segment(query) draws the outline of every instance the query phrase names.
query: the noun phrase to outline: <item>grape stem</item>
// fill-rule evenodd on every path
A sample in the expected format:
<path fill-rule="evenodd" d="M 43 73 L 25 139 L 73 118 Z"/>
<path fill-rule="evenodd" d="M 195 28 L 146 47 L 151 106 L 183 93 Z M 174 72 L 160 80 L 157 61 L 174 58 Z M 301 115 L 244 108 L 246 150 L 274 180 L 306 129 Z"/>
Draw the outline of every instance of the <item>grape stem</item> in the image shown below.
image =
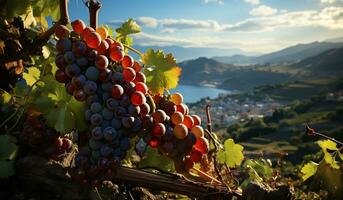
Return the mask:
<path fill-rule="evenodd" d="M 198 169 L 193 167 L 192 170 L 204 176 L 210 180 L 211 181 L 216 183 L 220 185 L 222 185 L 222 182 L 221 182 L 215 178 L 202 171 Z"/>
<path fill-rule="evenodd" d="M 84 1 L 85 5 L 87 6 L 89 10 L 90 24 L 91 27 L 96 30 L 96 29 L 98 26 L 98 17 L 99 9 L 100 9 L 102 5 L 99 1 L 87 0 L 89 1 Z"/>
<path fill-rule="evenodd" d="M 343 146 L 343 142 L 339 141 L 334 138 L 330 137 L 323 133 L 320 133 L 313 130 L 315 129 L 310 128 L 310 127 L 307 123 L 306 126 L 306 132 L 310 130 L 311 130 L 315 131 L 312 133 L 315 135 L 317 135 L 321 137 L 332 141 L 338 144 Z"/>
<path fill-rule="evenodd" d="M 123 44 L 124 47 L 132 51 L 137 54 L 142 58 L 143 57 L 143 53 L 142 53 L 138 50 L 125 44 Z"/>

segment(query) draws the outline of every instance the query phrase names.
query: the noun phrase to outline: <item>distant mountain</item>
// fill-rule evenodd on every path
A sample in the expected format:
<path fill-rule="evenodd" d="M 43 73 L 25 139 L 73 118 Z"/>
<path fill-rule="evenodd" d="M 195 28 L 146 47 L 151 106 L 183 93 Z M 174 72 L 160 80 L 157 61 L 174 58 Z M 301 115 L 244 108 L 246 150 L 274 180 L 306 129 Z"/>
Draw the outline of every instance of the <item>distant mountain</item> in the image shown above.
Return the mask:
<path fill-rule="evenodd" d="M 325 42 L 316 42 L 305 44 L 300 44 L 283 49 L 282 50 L 256 57 L 248 56 L 237 55 L 233 56 L 218 57 L 214 57 L 215 60 L 220 61 L 225 63 L 245 65 L 243 64 L 260 64 L 265 65 L 263 64 L 280 65 L 286 65 L 296 63 L 307 58 L 314 56 L 330 49 L 338 48 L 343 46 L 343 42 L 336 43 L 324 41 Z M 339 41 L 342 39 L 338 38 L 331 41 Z"/>
<path fill-rule="evenodd" d="M 343 73 L 343 47 L 339 48 L 333 49 L 331 49 L 314 56 L 305 59 L 301 61 L 290 66 L 290 67 L 294 68 L 298 68 L 306 70 L 312 72 L 313 75 L 320 75 L 331 74 L 338 75 L 339 73 Z"/>
<path fill-rule="evenodd" d="M 326 40 L 325 41 L 325 42 L 338 43 L 343 43 L 343 37 L 338 37 L 340 38 L 334 38 Z"/>
<path fill-rule="evenodd" d="M 168 53 L 172 53 L 179 63 L 180 62 L 186 60 L 195 59 L 199 57 L 203 57 L 224 56 L 228 56 L 236 54 L 253 55 L 257 55 L 257 53 L 246 52 L 242 50 L 238 49 L 228 49 L 210 48 L 192 47 L 170 46 L 145 46 L 135 45 L 134 48 L 135 48 L 143 52 L 144 52 L 149 48 L 157 49 L 161 49 L 165 52 Z"/>

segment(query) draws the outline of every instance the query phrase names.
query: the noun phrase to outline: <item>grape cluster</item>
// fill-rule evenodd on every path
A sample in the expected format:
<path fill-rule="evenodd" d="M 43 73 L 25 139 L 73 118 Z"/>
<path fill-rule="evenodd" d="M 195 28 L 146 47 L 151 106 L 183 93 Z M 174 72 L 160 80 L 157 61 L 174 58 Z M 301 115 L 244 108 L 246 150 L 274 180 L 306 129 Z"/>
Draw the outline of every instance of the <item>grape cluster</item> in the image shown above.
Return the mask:
<path fill-rule="evenodd" d="M 85 120 L 89 123 L 89 132 L 91 136 L 86 146 L 80 148 L 80 152 L 74 161 L 78 167 L 76 174 L 84 181 L 88 182 L 84 175 L 92 179 L 92 183 L 108 179 L 112 176 L 112 168 L 118 165 L 125 157 L 127 152 L 132 146 L 131 139 L 137 136 L 144 139 L 151 147 L 158 148 L 161 153 L 169 156 L 177 163 L 181 163 L 177 169 L 189 169 L 205 155 L 209 148 L 208 141 L 204 137 L 204 131 L 201 126 L 201 119 L 195 115 L 189 115 L 188 107 L 184 104 L 182 95 L 178 93 L 172 95 L 151 97 L 151 93 L 146 84 L 146 76 L 141 72 L 142 66 L 129 55 L 126 55 L 122 44 L 110 38 L 104 28 L 94 29 L 85 25 L 80 19 L 71 23 L 74 30 L 70 31 L 66 26 L 61 25 L 56 28 L 55 34 L 58 39 L 56 46 L 58 53 L 55 61 L 58 69 L 55 75 L 56 80 L 64 84 L 68 93 L 74 96 L 76 100 L 86 102 Z"/>
<path fill-rule="evenodd" d="M 72 141 L 66 137 L 62 137 L 54 130 L 49 128 L 45 125 L 44 121 L 41 116 L 33 114 L 28 114 L 25 119 L 23 127 L 23 132 L 20 136 L 20 141 L 27 147 L 31 150 L 35 152 L 43 155 L 55 160 L 60 160 L 61 156 L 60 155 L 66 152 L 69 152 L 72 148 Z"/>
<path fill-rule="evenodd" d="M 201 125 L 201 118 L 196 115 L 190 115 L 187 105 L 183 103 L 183 96 L 179 92 L 165 97 L 158 95 L 154 96 L 154 100 L 157 110 L 153 112 L 151 116 L 143 116 L 143 127 L 149 130 L 143 139 L 153 148 L 158 148 L 159 152 L 173 159 L 177 171 L 183 171 L 191 169 L 195 162 L 200 162 L 209 149 L 209 145 L 208 141 L 204 136 L 204 130 Z"/>
<path fill-rule="evenodd" d="M 89 124 L 89 132 L 91 136 L 87 146 L 82 148 L 76 160 L 76 164 L 85 169 L 90 167 L 98 169 L 109 169 L 114 165 L 118 164 L 126 155 L 127 150 L 131 149 L 131 143 L 130 138 L 137 136 L 142 129 L 142 124 L 141 115 L 147 115 L 150 111 L 150 107 L 145 96 L 148 92 L 145 75 L 141 71 L 142 66 L 130 56 L 125 54 L 123 45 L 107 36 L 105 29 L 101 28 L 96 30 L 86 26 L 82 21 L 77 20 L 72 23 L 73 31 L 71 32 L 63 25 L 57 27 L 55 34 L 59 39 L 55 47 L 59 53 L 56 57 L 56 64 L 59 68 L 55 75 L 56 80 L 65 84 L 67 92 L 74 96 L 77 101 L 86 101 L 87 107 L 85 114 L 85 119 Z"/>

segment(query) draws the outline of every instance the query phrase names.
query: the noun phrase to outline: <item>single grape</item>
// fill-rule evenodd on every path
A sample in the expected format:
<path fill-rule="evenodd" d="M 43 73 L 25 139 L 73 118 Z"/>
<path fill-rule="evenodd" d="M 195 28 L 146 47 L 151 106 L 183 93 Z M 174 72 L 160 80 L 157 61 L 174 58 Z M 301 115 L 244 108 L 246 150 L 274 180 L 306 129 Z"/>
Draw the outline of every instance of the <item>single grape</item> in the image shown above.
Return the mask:
<path fill-rule="evenodd" d="M 98 27 L 96 30 L 97 34 L 98 32 L 99 34 L 100 35 L 102 40 L 106 39 L 108 36 L 109 35 L 107 29 L 104 27 Z"/>
<path fill-rule="evenodd" d="M 98 113 L 102 110 L 102 106 L 99 102 L 95 102 L 91 104 L 90 109 L 93 113 Z"/>
<path fill-rule="evenodd" d="M 85 73 L 85 77 L 86 76 L 88 80 L 95 81 L 98 79 L 100 71 L 99 73 L 99 70 L 95 67 L 92 66 L 88 68 L 87 69 Z"/>
<path fill-rule="evenodd" d="M 121 121 L 115 118 L 113 118 L 111 122 L 111 126 L 117 130 L 119 130 L 120 129 L 122 125 L 121 126 Z"/>
<path fill-rule="evenodd" d="M 92 150 L 96 150 L 100 149 L 102 145 L 102 142 L 93 138 L 92 137 L 89 141 L 89 145 Z M 91 152 L 93 153 L 95 151 Z"/>
<path fill-rule="evenodd" d="M 89 49 L 87 53 L 88 57 L 88 60 L 91 61 L 95 61 L 95 59 L 96 59 L 98 55 L 98 51 L 93 49 Z"/>
<path fill-rule="evenodd" d="M 95 102 L 99 102 L 100 99 L 99 98 L 97 95 L 91 95 L 87 97 L 86 103 L 89 105 L 90 105 Z"/>
<path fill-rule="evenodd" d="M 86 99 L 86 95 L 84 91 L 80 89 L 81 90 L 75 90 L 73 94 L 74 98 L 79 101 L 85 101 Z"/>
<path fill-rule="evenodd" d="M 106 157 L 112 154 L 113 152 L 113 150 L 109 145 L 106 144 L 102 145 L 102 146 L 100 150 L 101 155 L 105 157 Z"/>
<path fill-rule="evenodd" d="M 165 122 L 166 118 L 167 118 L 166 114 L 163 110 L 159 109 L 155 111 L 152 116 L 153 116 L 154 123 L 161 123 Z"/>
<path fill-rule="evenodd" d="M 80 67 L 76 64 L 70 64 L 72 65 L 68 65 L 65 70 L 66 74 L 71 78 L 74 76 L 76 76 L 80 74 L 81 72 L 81 71 Z"/>
<path fill-rule="evenodd" d="M 86 27 L 85 23 L 81 20 L 79 19 L 76 20 L 71 23 L 73 29 L 77 34 L 81 34 Z"/>
<path fill-rule="evenodd" d="M 135 84 L 135 87 L 136 91 L 139 91 L 143 93 L 143 94 L 147 94 L 148 90 L 148 88 L 145 83 L 141 82 L 139 82 Z"/>
<path fill-rule="evenodd" d="M 114 72 L 113 74 L 112 72 L 112 80 L 111 78 L 112 82 L 112 83 L 117 84 L 123 84 L 124 81 L 122 73 L 118 72 Z"/>
<path fill-rule="evenodd" d="M 111 48 L 110 53 L 110 57 L 112 61 L 114 61 L 118 62 L 122 60 L 124 56 L 124 54 L 123 49 L 117 46 L 113 46 L 115 47 Z"/>
<path fill-rule="evenodd" d="M 113 110 L 111 111 L 115 110 L 115 109 L 119 104 L 120 103 L 116 100 L 112 98 L 110 98 L 106 100 L 106 106 L 109 110 Z"/>
<path fill-rule="evenodd" d="M 194 121 L 192 117 L 189 115 L 185 115 L 184 117 L 183 124 L 186 125 L 187 128 L 192 129 L 194 125 Z"/>
<path fill-rule="evenodd" d="M 171 101 L 176 105 L 180 105 L 183 101 L 183 95 L 180 93 L 177 92 L 171 95 Z"/>
<path fill-rule="evenodd" d="M 140 72 L 142 68 L 142 66 L 136 61 L 134 61 L 133 68 L 135 71 L 136 72 Z"/>
<path fill-rule="evenodd" d="M 135 69 L 129 68 L 124 68 L 123 72 L 123 76 L 124 80 L 125 80 L 129 82 L 134 80 L 136 75 L 136 74 L 134 70 Z"/>
<path fill-rule="evenodd" d="M 166 129 L 163 123 L 156 123 L 153 127 L 153 128 L 151 132 L 152 135 L 156 137 L 161 137 L 165 134 L 166 130 Z"/>
<path fill-rule="evenodd" d="M 116 99 L 120 99 L 123 94 L 124 94 L 124 90 L 121 85 L 116 84 L 112 86 L 111 93 L 112 98 Z"/>
<path fill-rule="evenodd" d="M 112 39 L 110 40 L 112 40 L 111 45 L 110 49 L 111 47 L 111 49 L 115 47 L 117 47 L 122 50 L 124 50 L 124 48 L 123 44 Z"/>
<path fill-rule="evenodd" d="M 91 95 L 95 93 L 96 93 L 97 89 L 97 84 L 93 81 L 86 81 L 83 88 L 86 94 Z"/>
<path fill-rule="evenodd" d="M 71 51 L 72 47 L 72 43 L 71 40 L 65 38 L 63 39 L 62 39 L 58 41 L 57 41 L 56 45 L 56 49 L 58 53 L 64 53 L 68 51 Z"/>
<path fill-rule="evenodd" d="M 107 68 L 109 62 L 106 56 L 102 55 L 98 55 L 95 60 L 95 65 L 99 70 L 103 70 L 103 69 Z"/>
<path fill-rule="evenodd" d="M 204 131 L 202 127 L 198 125 L 195 125 L 191 130 L 191 132 L 197 137 L 195 138 L 200 138 L 204 136 Z"/>
<path fill-rule="evenodd" d="M 116 118 L 120 118 L 127 115 L 127 110 L 123 107 L 119 106 L 115 109 L 114 114 Z"/>
<path fill-rule="evenodd" d="M 179 139 L 183 139 L 187 136 L 188 132 L 188 131 L 187 127 L 183 124 L 177 124 L 179 125 L 175 125 L 173 132 L 175 137 Z"/>
<path fill-rule="evenodd" d="M 100 44 L 96 50 L 97 50 L 99 54 L 103 54 L 104 55 L 106 54 L 108 49 L 109 49 L 109 45 L 107 41 L 106 40 L 102 40 Z"/>
<path fill-rule="evenodd" d="M 90 121 L 92 125 L 96 126 L 100 125 L 103 121 L 103 120 L 102 116 L 98 113 L 96 113 L 92 115 Z"/>
<path fill-rule="evenodd" d="M 182 123 L 184 119 L 184 115 L 180 112 L 176 111 L 178 112 L 175 112 L 173 115 L 172 113 L 171 120 L 173 124 L 176 124 L 174 125 L 180 124 Z"/>
<path fill-rule="evenodd" d="M 111 127 L 106 127 L 103 132 L 104 134 L 104 136 L 105 140 L 110 141 L 112 141 L 119 137 L 119 133 L 117 132 L 115 128 Z M 112 120 L 112 125 L 113 123 L 113 118 Z"/>
<path fill-rule="evenodd" d="M 58 69 L 55 74 L 55 78 L 58 82 L 63 83 L 65 83 L 69 81 L 70 79 L 65 72 L 65 70 L 63 69 Z"/>
<path fill-rule="evenodd" d="M 123 86 L 124 92 L 125 93 L 128 95 L 131 95 L 134 91 L 135 93 L 135 84 L 132 82 L 124 82 Z"/>
<path fill-rule="evenodd" d="M 124 117 L 121 119 L 122 125 L 126 128 L 132 128 L 134 124 L 135 118 L 133 117 Z"/>
<path fill-rule="evenodd" d="M 64 54 L 58 54 L 55 59 L 55 63 L 58 68 L 63 69 L 66 67 L 66 63 L 64 59 Z"/>
<path fill-rule="evenodd" d="M 64 59 L 66 63 L 70 64 L 74 63 L 76 59 L 75 56 L 72 51 L 66 51 L 64 55 Z"/>
<path fill-rule="evenodd" d="M 206 154 L 209 150 L 209 143 L 207 139 L 203 137 L 199 138 L 198 137 L 194 146 L 194 150 L 195 149 L 202 153 L 202 154 Z"/>
<path fill-rule="evenodd" d="M 143 116 L 142 117 L 142 124 L 143 128 L 148 129 L 150 129 L 151 128 L 153 124 L 153 120 L 151 116 L 147 115 Z"/>
<path fill-rule="evenodd" d="M 77 41 L 73 43 L 72 46 L 72 51 L 74 54 L 76 56 L 81 57 L 79 56 L 84 56 L 87 52 L 87 45 L 82 41 Z"/>
<path fill-rule="evenodd" d="M 142 120 L 140 118 L 136 117 L 134 121 L 134 122 L 133 126 L 131 130 L 132 130 L 132 134 L 131 135 L 132 137 L 136 136 L 135 132 L 138 132 L 142 127 Z"/>
<path fill-rule="evenodd" d="M 197 115 L 191 115 L 192 119 L 193 117 L 194 125 L 201 125 L 201 118 Z"/>
<path fill-rule="evenodd" d="M 160 143 L 159 139 L 155 138 L 152 139 L 147 143 L 151 146 L 149 147 L 156 148 L 158 147 Z"/>
<path fill-rule="evenodd" d="M 101 38 L 99 34 L 97 32 L 93 31 L 93 32 L 88 33 L 86 36 L 85 40 L 88 47 L 91 48 L 95 49 L 99 46 L 101 42 Z"/>
<path fill-rule="evenodd" d="M 105 103 L 110 97 L 111 99 L 111 95 L 108 93 L 106 92 L 102 94 L 102 99 Z"/>
<path fill-rule="evenodd" d="M 142 73 L 144 72 L 136 72 L 136 75 L 134 80 L 133 81 L 134 83 L 143 82 L 141 83 L 146 83 L 146 78 L 144 74 Z"/>
<path fill-rule="evenodd" d="M 82 88 L 86 81 L 86 77 L 83 75 L 77 75 L 79 76 L 74 76 L 71 81 L 73 85 L 77 88 Z"/>
<path fill-rule="evenodd" d="M 190 159 L 194 162 L 200 162 L 200 161 L 202 157 L 202 153 L 199 151 L 193 148 L 190 154 Z"/>
<path fill-rule="evenodd" d="M 132 67 L 134 63 L 134 59 L 130 56 L 129 55 L 125 55 L 122 60 L 121 63 L 124 68 L 131 67 Z"/>
<path fill-rule="evenodd" d="M 98 126 L 94 128 L 93 128 L 91 132 L 92 138 L 97 139 L 95 140 L 100 140 L 102 139 L 104 135 L 103 136 L 102 128 Z"/>
<path fill-rule="evenodd" d="M 111 80 L 112 75 L 112 71 L 110 69 L 106 68 L 106 69 L 100 71 L 99 78 L 100 81 L 103 82 L 107 82 Z"/>
<path fill-rule="evenodd" d="M 55 30 L 55 34 L 57 38 L 61 39 L 66 38 L 69 36 L 70 30 L 64 25 L 58 25 Z"/>
<path fill-rule="evenodd" d="M 150 114 L 150 107 L 148 103 L 142 103 L 144 104 L 140 105 L 140 114 L 143 116 L 148 114 L 149 112 Z"/>
<path fill-rule="evenodd" d="M 111 126 L 111 121 L 109 120 L 104 120 L 101 125 L 101 128 L 104 129 Z"/>
<path fill-rule="evenodd" d="M 103 119 L 108 120 L 112 120 L 112 119 L 114 116 L 112 111 L 106 108 L 105 107 L 102 111 L 102 113 Z"/>
<path fill-rule="evenodd" d="M 185 115 L 186 113 L 186 105 L 182 103 L 182 104 L 175 106 L 177 107 L 177 111 L 178 111 Z"/>
<path fill-rule="evenodd" d="M 138 116 L 140 113 L 140 107 L 139 106 L 135 106 L 131 104 L 131 105 L 128 106 L 128 113 L 133 116 Z"/>
<path fill-rule="evenodd" d="M 164 109 L 167 115 L 170 116 L 175 113 L 177 108 L 176 109 L 176 105 L 172 102 L 167 102 L 164 107 Z"/>
<path fill-rule="evenodd" d="M 137 91 L 133 93 L 132 92 L 130 99 L 132 104 L 138 106 L 139 106 L 146 102 L 146 98 L 142 92 Z"/>

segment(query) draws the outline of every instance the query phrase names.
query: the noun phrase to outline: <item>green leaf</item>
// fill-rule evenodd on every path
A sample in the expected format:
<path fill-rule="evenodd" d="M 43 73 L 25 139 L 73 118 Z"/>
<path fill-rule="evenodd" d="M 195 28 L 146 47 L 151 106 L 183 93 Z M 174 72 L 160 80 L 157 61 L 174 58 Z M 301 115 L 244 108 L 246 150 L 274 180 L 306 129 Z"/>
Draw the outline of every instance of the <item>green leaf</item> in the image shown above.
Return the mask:
<path fill-rule="evenodd" d="M 105 24 L 103 24 L 102 27 L 106 28 L 108 32 L 108 35 L 112 37 L 114 36 L 114 30 L 109 26 Z"/>
<path fill-rule="evenodd" d="M 160 169 L 162 171 L 166 171 L 171 172 L 175 171 L 173 161 L 166 156 L 161 155 L 158 151 L 155 150 L 150 147 L 147 147 L 145 154 L 143 158 L 140 162 L 138 166 L 138 168 L 141 168 L 152 167 Z"/>
<path fill-rule="evenodd" d="M 234 143 L 233 139 L 227 139 L 224 144 L 224 150 L 220 150 L 217 154 L 217 158 L 220 163 L 226 163 L 229 167 L 233 167 L 232 168 L 240 165 L 244 158 L 243 152 L 243 148 L 244 149 L 242 145 L 236 144 Z"/>
<path fill-rule="evenodd" d="M 6 91 L 2 90 L 0 90 L 0 96 L 1 94 L 0 99 L 0 104 L 2 104 L 2 105 L 10 103 L 10 102 L 12 99 L 12 95 Z"/>
<path fill-rule="evenodd" d="M 51 110 L 52 109 L 53 109 L 55 105 L 55 101 L 51 98 L 47 96 L 43 96 L 36 98 L 36 99 L 33 103 L 34 107 L 36 110 L 45 114 L 49 113 Z"/>
<path fill-rule="evenodd" d="M 13 17 L 25 14 L 30 6 L 30 1 L 32 0 L 12 0 L 10 1 L 6 1 L 6 5 L 1 5 L 3 13 L 0 13 L 1 16 L 4 16 L 5 19 L 12 19 Z M 2 1 L 1 3 L 5 3 L 5 2 Z"/>
<path fill-rule="evenodd" d="M 69 106 L 63 105 L 56 108 L 55 108 L 48 113 L 45 117 L 49 126 L 54 128 L 56 131 L 65 134 L 63 133 L 68 133 L 72 131 L 75 126 L 75 120 L 76 122 L 74 115 L 71 111 L 71 109 Z"/>
<path fill-rule="evenodd" d="M 53 18 L 51 19 L 54 21 L 58 21 L 60 17 L 59 2 L 60 1 L 52 0 L 34 0 L 36 1 L 32 1 L 31 4 L 33 8 L 33 13 L 34 17 L 45 17 L 49 16 Z"/>
<path fill-rule="evenodd" d="M 8 178 L 8 177 L 13 175 L 15 174 L 14 167 L 14 161 L 0 161 L 0 178 Z"/>
<path fill-rule="evenodd" d="M 177 87 L 180 74 L 181 76 L 181 68 L 177 67 L 176 61 L 174 57 L 170 54 L 164 55 L 163 51 L 159 50 L 155 52 L 154 50 L 148 49 L 146 53 L 142 57 L 142 61 L 145 65 L 151 67 L 144 70 L 144 74 L 146 75 L 147 81 L 148 86 L 154 94 L 162 94 L 165 89 L 172 89 Z"/>
<path fill-rule="evenodd" d="M 23 77 L 26 81 L 27 85 L 31 86 L 39 79 L 40 75 L 40 70 L 38 68 L 34 67 L 30 67 L 29 69 L 28 67 L 28 72 L 23 73 Z"/>
<path fill-rule="evenodd" d="M 301 172 L 303 174 L 301 178 L 302 178 L 303 181 L 305 181 L 312 176 L 317 172 L 318 164 L 312 161 L 310 161 L 310 162 L 306 164 L 302 167 Z"/>
<path fill-rule="evenodd" d="M 330 140 L 321 140 L 323 141 L 319 141 L 317 142 L 320 147 L 321 147 L 323 151 L 326 151 L 327 149 L 332 150 L 338 150 L 337 145 L 336 143 Z"/>
<path fill-rule="evenodd" d="M 117 28 L 116 31 L 121 37 L 124 37 L 130 34 L 132 34 L 139 33 L 141 30 L 140 26 L 131 18 L 129 19 L 125 22 L 123 23 L 121 27 Z"/>
<path fill-rule="evenodd" d="M 264 160 L 258 160 L 248 159 L 244 164 L 245 167 L 249 167 L 248 166 L 254 169 L 258 175 L 263 177 L 267 179 L 267 180 L 271 178 L 272 178 L 273 170 L 270 166 L 268 162 Z"/>
<path fill-rule="evenodd" d="M 43 46 L 42 49 L 42 53 L 44 58 L 47 59 L 50 55 L 50 51 L 48 47 L 47 46 Z"/>
<path fill-rule="evenodd" d="M 76 123 L 76 126 L 79 131 L 83 131 L 87 130 L 88 126 L 86 123 L 84 116 L 85 110 L 85 104 L 84 102 L 80 102 L 78 101 L 74 98 L 72 98 L 69 104 L 70 107 L 72 112 L 73 112 Z"/>
<path fill-rule="evenodd" d="M 16 143 L 16 139 L 13 137 L 9 135 L 0 135 L 0 160 L 12 160 L 14 159 L 16 155 L 18 150 L 18 146 L 14 143 Z"/>

